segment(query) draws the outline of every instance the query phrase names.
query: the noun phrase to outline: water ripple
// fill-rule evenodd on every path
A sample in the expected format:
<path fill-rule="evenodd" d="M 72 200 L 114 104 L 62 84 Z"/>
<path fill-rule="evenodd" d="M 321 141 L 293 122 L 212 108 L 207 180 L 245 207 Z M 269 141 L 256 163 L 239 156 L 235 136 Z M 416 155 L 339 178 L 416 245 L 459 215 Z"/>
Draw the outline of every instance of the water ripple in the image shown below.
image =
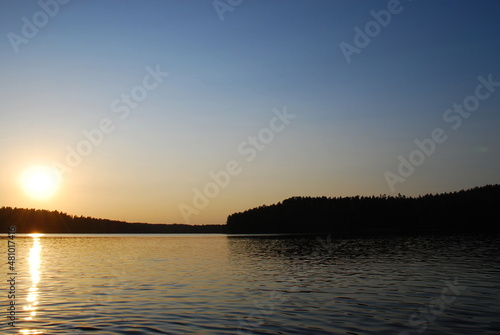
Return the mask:
<path fill-rule="evenodd" d="M 24 334 L 321 334 L 442 334 L 500 334 L 500 306 L 498 294 L 500 288 L 499 239 L 491 236 L 420 237 L 361 239 L 319 239 L 311 236 L 262 236 L 258 237 L 196 236 L 106 236 L 66 237 L 46 235 L 35 241 L 29 237 L 18 239 L 17 327 L 13 328 L 4 323 L 0 327 L 1 333 Z M 36 307 L 30 321 L 25 319 Z M 8 273 L 4 263 L 1 271 Z M 30 303 L 32 310 L 24 310 Z"/>

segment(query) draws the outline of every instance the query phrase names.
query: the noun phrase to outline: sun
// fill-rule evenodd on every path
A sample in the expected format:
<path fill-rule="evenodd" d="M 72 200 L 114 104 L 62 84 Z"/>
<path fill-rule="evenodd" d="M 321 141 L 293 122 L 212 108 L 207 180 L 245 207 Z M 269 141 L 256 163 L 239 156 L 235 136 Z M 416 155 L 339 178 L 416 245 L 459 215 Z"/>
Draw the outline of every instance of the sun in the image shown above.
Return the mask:
<path fill-rule="evenodd" d="M 29 196 L 36 199 L 41 200 L 45 200 L 49 199 L 54 196 L 56 192 L 59 187 L 59 180 L 55 172 L 52 168 L 45 166 L 33 166 L 24 171 L 21 176 L 20 180 L 21 186 L 24 191 Z"/>

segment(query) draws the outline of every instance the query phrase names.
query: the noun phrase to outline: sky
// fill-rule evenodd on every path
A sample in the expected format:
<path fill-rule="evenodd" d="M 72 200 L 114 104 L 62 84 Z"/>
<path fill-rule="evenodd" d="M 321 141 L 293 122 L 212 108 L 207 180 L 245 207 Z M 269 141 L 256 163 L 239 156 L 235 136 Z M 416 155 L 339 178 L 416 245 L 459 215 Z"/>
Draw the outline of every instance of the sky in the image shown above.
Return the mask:
<path fill-rule="evenodd" d="M 194 1 L 67 0 L 13 1 L 0 0 L 0 206 L 58 210 L 69 214 L 150 223 L 224 224 L 229 214 L 262 205 L 276 203 L 293 196 L 418 195 L 456 191 L 500 182 L 500 4 L 497 0 L 376 1 L 240 0 Z M 26 176 L 35 167 L 45 167 L 49 171 L 26 187 Z"/>

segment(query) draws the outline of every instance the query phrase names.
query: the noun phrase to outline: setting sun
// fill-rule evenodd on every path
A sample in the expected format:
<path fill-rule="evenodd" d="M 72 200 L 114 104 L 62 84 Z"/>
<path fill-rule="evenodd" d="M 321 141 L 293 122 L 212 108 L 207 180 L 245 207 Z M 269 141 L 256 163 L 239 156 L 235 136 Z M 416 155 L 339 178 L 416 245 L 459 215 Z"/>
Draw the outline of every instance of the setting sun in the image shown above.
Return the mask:
<path fill-rule="evenodd" d="M 53 170 L 49 167 L 43 166 L 35 166 L 26 170 L 22 175 L 20 180 L 22 189 L 26 192 L 27 195 L 31 197 L 36 199 L 43 200 L 51 198 L 56 192 L 59 186 L 59 181 L 56 175 Z"/>

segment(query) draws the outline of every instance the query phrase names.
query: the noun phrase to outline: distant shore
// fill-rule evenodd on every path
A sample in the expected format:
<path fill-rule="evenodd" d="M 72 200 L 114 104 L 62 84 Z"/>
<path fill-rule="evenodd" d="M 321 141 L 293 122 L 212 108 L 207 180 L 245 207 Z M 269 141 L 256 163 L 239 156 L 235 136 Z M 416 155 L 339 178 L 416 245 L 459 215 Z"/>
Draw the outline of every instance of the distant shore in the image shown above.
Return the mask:
<path fill-rule="evenodd" d="M 435 233 L 485 232 L 500 231 L 499 225 L 491 223 L 491 218 L 498 217 L 498 207 L 500 203 L 500 185 L 488 185 L 461 191 L 415 197 L 381 195 L 368 197 L 361 196 L 332 198 L 324 197 L 293 197 L 276 204 L 258 207 L 230 215 L 227 221 L 228 233 L 328 233 L 360 236 Z"/>
<path fill-rule="evenodd" d="M 226 224 L 191 225 L 185 224 L 160 224 L 132 223 L 91 217 L 75 216 L 57 211 L 4 207 L 0 208 L 0 232 L 7 232 L 11 225 L 15 227 L 17 233 L 92 234 L 333 234 L 340 237 L 397 235 L 500 232 L 500 225 L 490 223 L 490 217 L 496 217 L 498 205 L 500 204 L 500 185 L 486 185 L 486 186 L 455 192 L 415 197 L 398 196 L 346 197 L 333 198 L 323 197 L 294 197 L 272 205 L 266 205 L 229 215 Z"/>
<path fill-rule="evenodd" d="M 57 211 L 51 211 L 43 210 L 2 207 L 0 210 L 0 228 L 2 232 L 8 230 L 10 226 L 15 226 L 17 233 L 66 233 L 77 234 L 81 233 L 108 234 L 159 234 L 176 233 L 180 234 L 199 233 L 226 233 L 226 225 L 198 225 L 176 224 L 160 224 L 134 223 L 89 217 L 77 216 L 73 216 Z"/>

